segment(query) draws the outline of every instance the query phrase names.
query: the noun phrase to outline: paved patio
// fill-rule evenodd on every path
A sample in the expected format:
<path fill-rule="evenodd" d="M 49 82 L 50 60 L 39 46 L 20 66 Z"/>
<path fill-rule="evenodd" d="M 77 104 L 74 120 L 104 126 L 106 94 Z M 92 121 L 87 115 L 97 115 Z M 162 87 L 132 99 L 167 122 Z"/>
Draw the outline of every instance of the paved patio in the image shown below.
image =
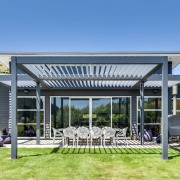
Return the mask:
<path fill-rule="evenodd" d="M 100 144 L 94 142 L 92 146 L 88 145 L 88 147 L 86 143 L 81 143 L 77 146 L 74 146 L 74 148 L 102 148 L 100 147 L 106 148 L 162 148 L 161 144 L 156 143 L 155 141 L 149 142 L 145 142 L 143 146 L 140 145 L 140 141 L 136 140 L 127 140 L 128 144 L 127 146 L 124 142 L 124 140 L 119 140 L 118 146 L 114 144 L 115 145 L 112 145 L 107 142 L 105 147 L 104 146 L 100 146 Z M 66 145 L 62 146 L 62 140 L 55 140 L 53 145 L 53 140 L 41 140 L 41 144 L 40 145 L 36 145 L 36 140 L 18 140 L 18 148 L 63 148 L 73 148 L 72 143 L 71 143 L 68 145 Z M 170 142 L 169 143 L 169 148 L 180 148 L 180 141 L 172 141 Z M 6 144 L 5 143 L 4 148 L 11 148 L 11 146 L 10 144 Z"/>
<path fill-rule="evenodd" d="M 62 140 L 55 140 L 53 145 L 53 140 L 41 140 L 41 144 L 40 145 L 36 145 L 36 140 L 18 140 L 18 147 L 21 148 L 62 148 Z M 140 145 L 140 141 L 136 140 L 127 140 L 128 144 L 127 146 L 124 141 L 125 140 L 119 140 L 118 145 L 118 146 L 114 144 L 115 145 L 111 145 L 107 142 L 105 147 L 103 145 L 102 147 L 105 148 L 124 148 L 162 148 L 161 145 L 162 144 L 158 144 L 154 141 L 150 142 L 145 142 L 143 146 Z M 88 147 L 86 143 L 81 143 L 78 145 L 78 149 L 80 147 L 93 148 L 99 148 L 101 147 L 100 144 L 98 143 L 93 143 L 92 147 L 89 144 Z M 170 142 L 169 147 L 171 148 L 175 147 L 180 148 L 180 142 Z M 73 147 L 71 142 L 70 145 L 64 145 L 65 148 Z M 11 145 L 9 144 L 5 144 L 4 147 L 9 148 L 11 148 Z M 74 147 L 76 147 L 75 145 Z"/>
<path fill-rule="evenodd" d="M 106 142 L 106 146 L 101 146 L 99 142 L 94 142 L 91 147 L 89 141 L 88 146 L 86 142 L 82 143 L 81 141 L 77 147 L 75 144 L 74 149 L 75 147 L 79 148 L 83 147 L 84 148 L 101 148 L 99 147 L 108 148 L 162 148 L 162 145 L 157 143 L 156 144 L 155 138 L 153 141 L 149 142 L 144 142 L 144 144 L 143 146 L 141 145 L 139 140 L 127 140 L 128 145 L 127 146 L 124 140 L 118 140 L 118 145 L 114 143 L 113 145 L 109 143 L 109 141 Z M 36 145 L 36 139 L 32 139 L 26 140 L 28 139 L 24 140 L 18 140 L 18 147 L 21 148 L 63 148 L 73 148 L 73 146 L 71 140 L 69 145 L 67 145 L 67 144 L 63 146 L 62 144 L 62 140 L 61 139 L 53 141 L 52 139 L 48 140 L 42 140 L 40 141 L 40 145 Z M 171 138 L 169 142 L 169 148 L 180 148 L 180 140 L 176 138 L 176 139 Z M 11 148 L 11 144 L 4 144 L 4 147 L 7 148 Z"/>

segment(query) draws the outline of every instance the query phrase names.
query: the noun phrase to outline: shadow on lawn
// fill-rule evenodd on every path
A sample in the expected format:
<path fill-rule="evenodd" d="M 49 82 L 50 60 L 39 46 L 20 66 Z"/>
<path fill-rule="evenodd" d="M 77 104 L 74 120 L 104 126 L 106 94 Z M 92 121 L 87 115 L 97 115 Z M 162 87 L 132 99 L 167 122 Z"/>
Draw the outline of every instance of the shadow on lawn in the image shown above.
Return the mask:
<path fill-rule="evenodd" d="M 26 157 L 43 156 L 53 154 L 72 154 L 70 155 L 77 154 L 137 154 L 154 154 L 161 155 L 161 149 L 154 148 L 107 148 L 88 148 L 82 147 L 78 148 L 53 148 L 51 152 L 47 153 L 36 154 L 19 156 L 18 159 Z M 169 159 L 172 159 L 180 156 L 180 149 L 174 148 L 170 149 L 169 150 Z"/>
<path fill-rule="evenodd" d="M 175 155 L 171 155 L 167 158 L 169 159 L 173 159 L 177 157 L 180 157 L 180 149 L 178 148 L 171 148 L 177 153 Z"/>
<path fill-rule="evenodd" d="M 80 148 L 63 148 L 59 149 L 57 148 L 53 149 L 51 153 L 57 152 L 63 154 L 161 154 L 162 150 L 158 148 L 107 148 L 86 148 L 82 147 Z M 169 154 L 179 154 L 180 156 L 180 149 L 169 149 Z"/>

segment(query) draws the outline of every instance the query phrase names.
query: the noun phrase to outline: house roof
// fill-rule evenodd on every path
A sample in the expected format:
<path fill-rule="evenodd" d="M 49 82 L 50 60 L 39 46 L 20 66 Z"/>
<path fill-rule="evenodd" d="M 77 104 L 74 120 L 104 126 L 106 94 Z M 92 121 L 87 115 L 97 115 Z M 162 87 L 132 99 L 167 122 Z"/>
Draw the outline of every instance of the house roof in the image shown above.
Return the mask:
<path fill-rule="evenodd" d="M 110 52 L 106 51 L 98 52 L 23 52 L 7 51 L 5 52 L 0 52 L 0 62 L 8 67 L 9 67 L 9 61 L 11 61 L 11 57 L 14 56 L 54 56 L 168 56 L 169 61 L 173 62 L 172 63 L 172 66 L 173 68 L 180 64 L 180 51 L 120 51 Z"/>

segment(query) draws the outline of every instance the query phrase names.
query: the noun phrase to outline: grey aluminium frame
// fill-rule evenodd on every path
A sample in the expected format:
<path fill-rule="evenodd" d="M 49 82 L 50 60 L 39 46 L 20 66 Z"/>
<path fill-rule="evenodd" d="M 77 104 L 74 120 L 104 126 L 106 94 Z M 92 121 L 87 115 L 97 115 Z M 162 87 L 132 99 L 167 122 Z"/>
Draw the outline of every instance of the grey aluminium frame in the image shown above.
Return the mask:
<path fill-rule="evenodd" d="M 12 80 L 11 78 L 12 87 L 11 85 L 12 91 L 12 137 L 13 135 L 12 144 L 12 158 L 15 159 L 17 158 L 17 124 L 16 120 L 17 112 L 17 105 L 16 107 L 17 99 L 17 65 L 28 64 L 73 64 L 71 63 L 79 64 L 83 64 L 81 63 L 88 64 L 101 64 L 99 63 L 108 64 L 161 64 L 162 66 L 162 101 L 163 99 L 162 106 L 162 159 L 164 160 L 168 159 L 168 123 L 167 125 L 168 117 L 168 105 L 167 107 L 168 101 L 168 56 L 117 56 L 111 55 L 107 56 L 103 55 L 99 56 L 94 55 L 90 55 L 88 56 L 57 56 L 59 57 L 53 56 L 43 56 L 45 57 L 37 56 L 12 56 L 11 66 L 12 72 Z"/>
<path fill-rule="evenodd" d="M 77 56 L 16 56 L 17 60 L 17 64 L 163 64 L 164 57 L 167 57 L 165 56 L 119 56 L 107 55 L 109 56 L 101 55 L 81 55 Z"/>
<path fill-rule="evenodd" d="M 12 110 L 11 112 L 12 116 L 11 125 L 11 159 L 17 159 L 17 66 L 16 57 L 14 57 L 12 58 L 11 67 L 11 106 Z"/>
<path fill-rule="evenodd" d="M 164 57 L 162 68 L 162 122 L 161 120 L 162 126 L 161 126 L 162 128 L 161 132 L 162 136 L 162 158 L 163 160 L 167 160 L 168 158 L 168 57 L 166 57 L 165 59 Z"/>

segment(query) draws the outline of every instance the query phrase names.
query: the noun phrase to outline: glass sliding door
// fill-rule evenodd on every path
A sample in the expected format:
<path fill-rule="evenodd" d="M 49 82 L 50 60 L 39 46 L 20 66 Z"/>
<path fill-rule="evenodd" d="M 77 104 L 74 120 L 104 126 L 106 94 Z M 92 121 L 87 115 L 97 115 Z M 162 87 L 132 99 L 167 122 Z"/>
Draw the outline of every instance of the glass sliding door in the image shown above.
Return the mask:
<path fill-rule="evenodd" d="M 98 126 L 100 127 L 107 126 L 111 127 L 111 98 L 92 98 L 92 126 Z"/>
<path fill-rule="evenodd" d="M 130 97 L 75 97 L 51 97 L 51 127 L 58 128 L 65 128 L 71 126 L 77 127 L 81 126 L 85 126 L 90 128 L 93 126 L 103 127 L 106 126 L 114 128 L 121 128 L 128 127 L 128 135 L 130 135 L 130 116 L 131 118 L 130 108 L 131 104 Z M 52 132 L 51 134 L 51 138 L 53 136 Z"/>
<path fill-rule="evenodd" d="M 70 112 L 71 116 L 70 125 L 72 126 L 76 126 L 76 127 L 80 126 L 84 126 L 89 127 L 89 98 L 85 99 L 77 98 L 78 99 L 73 98 L 71 99 L 70 100 L 71 111 Z"/>
<path fill-rule="evenodd" d="M 64 128 L 69 126 L 69 98 L 53 97 L 51 97 L 51 127 L 58 128 Z"/>
<path fill-rule="evenodd" d="M 112 127 L 115 128 L 123 128 L 128 127 L 128 135 L 130 135 L 130 98 L 128 97 L 113 97 L 112 100 Z"/>

